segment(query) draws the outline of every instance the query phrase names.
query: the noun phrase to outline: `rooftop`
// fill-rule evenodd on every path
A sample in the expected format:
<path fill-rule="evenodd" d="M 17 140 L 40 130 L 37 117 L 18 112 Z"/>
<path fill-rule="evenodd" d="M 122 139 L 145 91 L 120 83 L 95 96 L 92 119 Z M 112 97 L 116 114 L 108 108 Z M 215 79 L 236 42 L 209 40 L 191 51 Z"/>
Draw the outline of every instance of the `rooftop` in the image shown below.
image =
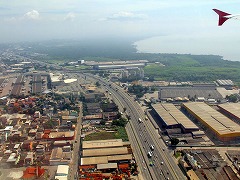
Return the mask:
<path fill-rule="evenodd" d="M 181 124 L 184 128 L 185 129 L 194 129 L 198 130 L 199 128 L 190 120 L 179 110 L 172 104 L 170 103 L 163 103 L 159 104 L 153 104 L 152 106 L 155 110 L 168 126 L 170 125 Z"/>
<path fill-rule="evenodd" d="M 112 155 L 124 154 L 128 154 L 128 150 L 127 147 L 114 147 L 112 148 L 108 148 L 88 149 L 83 150 L 83 157 L 96 156 Z"/>
<path fill-rule="evenodd" d="M 88 141 L 83 141 L 82 148 L 85 149 L 101 148 L 114 147 L 123 146 L 123 144 L 122 139 L 110 139 L 108 140 L 104 140 Z"/>
<path fill-rule="evenodd" d="M 222 114 L 211 107 L 205 103 L 201 102 L 191 102 L 187 103 L 183 103 L 183 106 L 187 108 L 188 110 L 192 112 L 198 117 L 211 128 L 220 136 L 240 136 L 240 126 L 236 123 Z"/>

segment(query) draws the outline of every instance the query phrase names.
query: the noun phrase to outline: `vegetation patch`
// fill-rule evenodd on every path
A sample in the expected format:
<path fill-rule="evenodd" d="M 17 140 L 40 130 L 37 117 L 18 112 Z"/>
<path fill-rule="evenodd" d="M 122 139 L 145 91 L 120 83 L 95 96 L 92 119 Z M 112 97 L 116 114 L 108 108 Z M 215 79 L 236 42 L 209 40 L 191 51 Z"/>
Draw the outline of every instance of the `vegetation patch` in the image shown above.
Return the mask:
<path fill-rule="evenodd" d="M 174 156 L 176 159 L 180 157 L 181 156 L 181 152 L 178 151 L 174 153 Z"/>
<path fill-rule="evenodd" d="M 116 139 L 122 139 L 124 141 L 128 141 L 128 136 L 124 127 L 114 127 L 112 131 L 112 132 L 103 131 L 99 132 L 97 132 L 90 134 L 86 136 L 85 136 L 84 140 L 87 141 L 99 140 Z"/>
<path fill-rule="evenodd" d="M 103 131 L 101 132 L 97 132 L 90 134 L 86 136 L 85 136 L 84 140 L 87 141 L 100 140 L 115 139 L 115 132 L 109 132 Z"/>
<path fill-rule="evenodd" d="M 122 139 L 124 141 L 129 141 L 128 136 L 126 132 L 126 129 L 123 127 L 119 127 L 118 126 L 117 131 L 115 134 L 115 138 L 118 139 Z"/>

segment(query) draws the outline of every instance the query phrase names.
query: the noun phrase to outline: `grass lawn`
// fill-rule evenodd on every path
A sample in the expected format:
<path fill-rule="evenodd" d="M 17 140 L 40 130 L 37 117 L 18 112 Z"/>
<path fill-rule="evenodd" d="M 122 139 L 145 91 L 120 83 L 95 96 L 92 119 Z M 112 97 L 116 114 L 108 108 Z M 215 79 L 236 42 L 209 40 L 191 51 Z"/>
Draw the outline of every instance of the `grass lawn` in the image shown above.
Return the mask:
<path fill-rule="evenodd" d="M 126 131 L 124 127 L 117 127 L 114 129 L 113 130 L 117 131 L 115 132 L 108 132 L 104 131 L 100 132 L 96 132 L 88 135 L 83 139 L 86 141 L 100 140 L 115 139 L 122 139 L 124 141 L 128 141 L 128 137 Z"/>

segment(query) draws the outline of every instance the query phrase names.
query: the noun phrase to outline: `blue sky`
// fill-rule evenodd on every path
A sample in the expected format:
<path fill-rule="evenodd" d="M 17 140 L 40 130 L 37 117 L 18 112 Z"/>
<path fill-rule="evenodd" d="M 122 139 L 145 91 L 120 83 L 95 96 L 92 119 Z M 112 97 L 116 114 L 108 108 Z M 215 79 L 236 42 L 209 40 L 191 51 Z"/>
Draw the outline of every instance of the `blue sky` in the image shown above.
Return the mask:
<path fill-rule="evenodd" d="M 137 43 L 140 51 L 147 52 L 181 53 L 198 54 L 216 54 L 223 55 L 225 59 L 240 60 L 240 54 L 238 49 L 240 41 L 239 31 L 240 27 L 240 20 L 229 20 L 221 27 L 217 27 L 218 15 L 211 9 L 216 8 L 234 14 L 240 14 L 240 2 L 232 0 L 203 0 L 199 1 L 193 0 L 171 0 L 167 1 L 155 0 L 136 0 L 132 1 L 126 0 L 28 0 L 0 0 L 0 42 L 35 41 L 53 39 L 75 39 L 101 37 L 118 37 L 125 38 L 138 37 L 146 40 Z"/>

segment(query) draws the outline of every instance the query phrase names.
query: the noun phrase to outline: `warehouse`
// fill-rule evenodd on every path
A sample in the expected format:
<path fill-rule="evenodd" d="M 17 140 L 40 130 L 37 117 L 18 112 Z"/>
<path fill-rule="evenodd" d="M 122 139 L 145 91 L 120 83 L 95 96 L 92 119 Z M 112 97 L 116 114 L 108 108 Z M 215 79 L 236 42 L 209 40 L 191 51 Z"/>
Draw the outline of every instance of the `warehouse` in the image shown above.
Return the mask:
<path fill-rule="evenodd" d="M 115 147 L 111 148 L 103 148 L 91 149 L 87 149 L 83 150 L 83 157 L 101 156 L 112 155 L 127 154 L 128 154 L 128 150 L 127 147 Z"/>
<path fill-rule="evenodd" d="M 88 165 L 97 165 L 101 164 L 118 163 L 125 163 L 129 164 L 133 158 L 132 151 L 129 142 L 123 142 L 122 139 L 111 139 L 107 140 L 103 140 L 87 141 L 83 141 L 82 146 L 82 151 L 81 166 Z"/>
<path fill-rule="evenodd" d="M 202 86 L 184 87 L 174 87 L 169 86 L 165 87 L 160 87 L 158 95 L 159 100 L 166 100 L 169 98 L 174 99 L 178 97 L 182 98 L 186 98 L 190 99 L 192 98 L 196 99 L 199 97 L 204 97 L 204 99 L 209 99 L 209 98 L 218 100 L 219 99 L 223 99 L 222 95 L 216 90 L 216 87 L 210 86 Z"/>
<path fill-rule="evenodd" d="M 238 103 L 224 103 L 226 104 L 222 104 L 218 105 L 218 107 L 221 111 L 222 112 L 228 116 L 232 117 L 233 118 L 239 122 L 240 124 L 240 104 Z"/>
<path fill-rule="evenodd" d="M 236 123 L 211 107 L 208 105 L 202 102 L 191 102 L 189 103 L 183 103 L 182 106 L 183 108 L 200 122 L 206 127 L 210 129 L 215 135 L 216 133 L 217 138 L 222 141 L 226 141 L 233 140 L 240 136 L 240 126 Z"/>
<path fill-rule="evenodd" d="M 81 165 L 90 165 L 103 164 L 112 162 L 116 162 L 129 161 L 129 162 L 131 161 L 133 157 L 132 158 L 132 154 L 124 154 L 126 155 L 121 155 L 105 156 L 91 157 L 87 157 L 81 158 Z"/>
<path fill-rule="evenodd" d="M 89 141 L 83 141 L 82 145 L 82 149 L 92 149 L 96 148 L 94 149 L 101 148 L 108 148 L 117 147 L 121 147 L 123 146 L 123 142 L 122 139 L 111 139 L 107 140 L 103 140 Z"/>
<path fill-rule="evenodd" d="M 200 129 L 189 119 L 179 110 L 172 104 L 170 103 L 162 103 L 160 104 L 153 104 L 152 106 L 155 112 L 159 117 L 164 127 L 169 128 L 181 128 L 184 133 L 186 133 L 194 131 L 198 131 Z"/>

